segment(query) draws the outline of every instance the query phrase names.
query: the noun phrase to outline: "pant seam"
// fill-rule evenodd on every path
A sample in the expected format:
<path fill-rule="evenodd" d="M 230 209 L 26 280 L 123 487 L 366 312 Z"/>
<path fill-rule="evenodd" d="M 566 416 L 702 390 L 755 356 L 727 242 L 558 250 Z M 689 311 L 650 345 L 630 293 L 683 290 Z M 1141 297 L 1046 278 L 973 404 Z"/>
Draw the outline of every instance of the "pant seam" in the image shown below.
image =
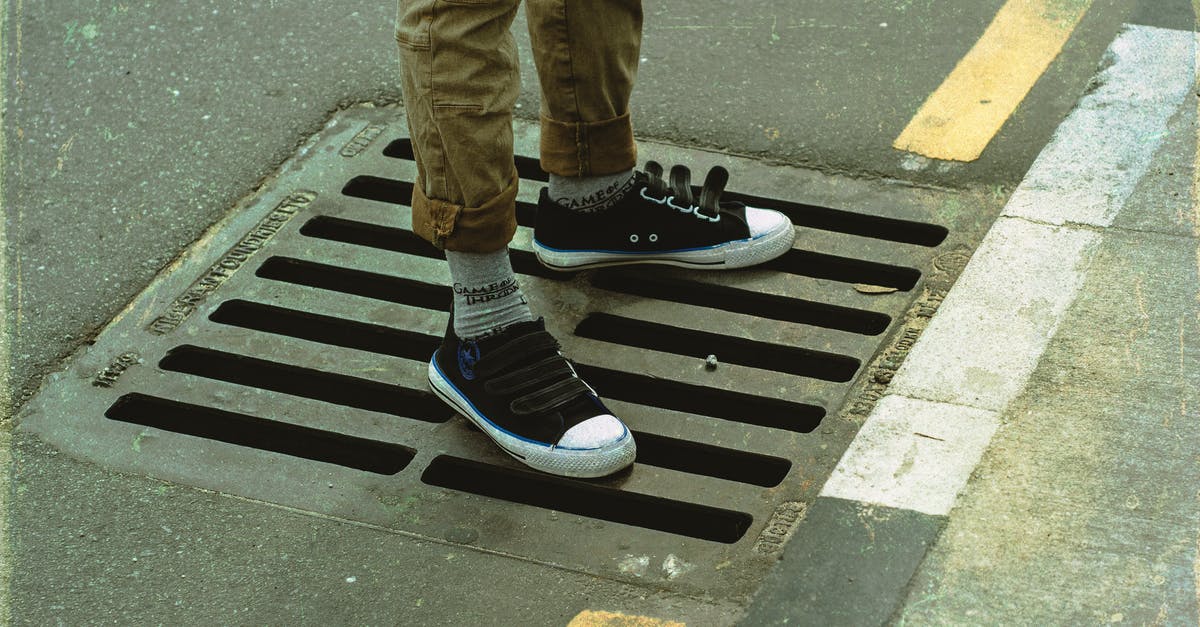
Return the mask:
<path fill-rule="evenodd" d="M 578 163 L 577 168 L 577 176 L 583 176 L 584 170 L 584 147 L 583 134 L 584 134 L 582 125 L 576 124 L 575 129 L 576 157 Z"/>
<path fill-rule="evenodd" d="M 443 134 L 441 131 L 437 105 L 437 86 L 434 81 L 435 75 L 434 70 L 437 47 L 436 35 L 438 16 L 438 0 L 434 0 L 431 9 L 430 49 L 428 69 L 430 89 L 429 98 L 430 110 L 433 126 L 438 129 L 437 140 L 440 144 L 444 144 Z M 445 146 L 441 145 L 438 152 L 441 164 L 440 171 L 442 180 L 438 181 L 437 189 L 432 191 L 435 198 L 449 198 L 449 187 L 446 180 L 449 176 L 449 165 Z"/>
<path fill-rule="evenodd" d="M 561 3 L 563 10 L 564 39 L 567 56 L 572 95 L 575 105 L 574 117 L 581 119 L 581 105 L 579 101 L 579 91 L 576 87 L 577 79 L 574 66 L 574 60 L 571 42 L 571 31 L 566 0 Z M 576 132 L 576 147 L 578 163 L 578 176 L 583 176 L 587 170 L 585 165 L 586 151 L 584 132 L 581 127 L 577 125 Z"/>

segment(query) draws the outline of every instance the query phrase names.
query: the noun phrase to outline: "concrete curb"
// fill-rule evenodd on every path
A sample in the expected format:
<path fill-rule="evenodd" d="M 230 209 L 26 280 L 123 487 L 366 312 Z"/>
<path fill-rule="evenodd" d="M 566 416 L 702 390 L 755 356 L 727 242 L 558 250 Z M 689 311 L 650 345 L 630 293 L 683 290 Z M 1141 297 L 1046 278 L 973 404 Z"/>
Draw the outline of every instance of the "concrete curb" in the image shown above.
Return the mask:
<path fill-rule="evenodd" d="M 1000 424 L 1004 409 L 1023 389 L 1084 280 L 1104 229 L 1112 224 L 1161 143 L 1169 119 L 1194 84 L 1196 34 L 1147 26 L 1128 26 L 1110 46 L 1093 86 L 1056 132 L 1010 200 L 892 382 L 888 395 L 877 404 L 842 458 L 782 560 L 760 592 L 745 622 L 752 625 L 819 622 L 826 624 L 879 624 L 887 621 L 903 598 L 909 581 Z"/>

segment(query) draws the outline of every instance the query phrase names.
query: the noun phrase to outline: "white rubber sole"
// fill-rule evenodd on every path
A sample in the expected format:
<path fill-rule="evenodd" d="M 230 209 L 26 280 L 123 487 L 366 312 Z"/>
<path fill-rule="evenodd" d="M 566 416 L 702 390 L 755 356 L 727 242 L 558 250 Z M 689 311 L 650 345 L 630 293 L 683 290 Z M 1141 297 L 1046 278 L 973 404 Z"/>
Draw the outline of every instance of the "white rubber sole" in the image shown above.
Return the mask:
<path fill-rule="evenodd" d="M 795 238 L 794 228 L 790 223 L 754 238 L 733 241 L 705 248 L 674 251 L 636 252 L 590 250 L 562 250 L 549 247 L 534 239 L 532 246 L 537 257 L 543 265 L 552 269 L 565 271 L 619 265 L 651 263 L 697 269 L 722 270 L 749 267 L 775 259 L 792 248 Z"/>
<path fill-rule="evenodd" d="M 636 456 L 636 445 L 633 437 L 626 427 L 624 436 L 611 444 L 599 448 L 579 449 L 550 446 L 520 438 L 501 429 L 485 418 L 455 386 L 444 377 L 436 365 L 436 356 L 428 364 L 428 376 L 431 387 L 436 395 L 483 431 L 505 452 L 530 467 L 549 474 L 577 478 L 593 478 L 607 476 L 623 469 L 633 463 Z"/>

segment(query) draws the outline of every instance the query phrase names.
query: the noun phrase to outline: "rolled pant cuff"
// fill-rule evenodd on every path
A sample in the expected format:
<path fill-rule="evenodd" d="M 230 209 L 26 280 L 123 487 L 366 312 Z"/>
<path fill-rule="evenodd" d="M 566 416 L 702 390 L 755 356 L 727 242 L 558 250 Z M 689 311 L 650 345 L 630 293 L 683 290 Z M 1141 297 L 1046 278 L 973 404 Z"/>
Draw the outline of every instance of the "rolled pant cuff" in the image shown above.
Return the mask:
<path fill-rule="evenodd" d="M 540 144 L 541 166 L 547 172 L 562 176 L 586 176 L 611 174 L 634 168 L 637 162 L 637 154 L 629 112 L 619 117 L 597 122 L 560 122 L 542 115 Z"/>
<path fill-rule="evenodd" d="M 420 185 L 414 185 L 412 199 L 412 228 L 416 234 L 441 249 L 459 252 L 488 253 L 505 248 L 510 242 L 516 230 L 515 207 L 519 178 L 514 168 L 510 184 L 497 195 L 478 207 L 469 207 L 441 200 L 427 198 Z"/>

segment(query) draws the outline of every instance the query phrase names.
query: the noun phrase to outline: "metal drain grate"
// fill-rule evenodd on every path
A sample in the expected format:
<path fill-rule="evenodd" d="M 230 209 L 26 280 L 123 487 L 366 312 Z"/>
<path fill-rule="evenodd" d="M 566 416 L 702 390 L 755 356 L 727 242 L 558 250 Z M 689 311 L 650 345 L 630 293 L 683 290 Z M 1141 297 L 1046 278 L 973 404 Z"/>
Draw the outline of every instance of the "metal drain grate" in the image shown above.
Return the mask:
<path fill-rule="evenodd" d="M 706 152 L 645 143 L 643 154 L 664 162 L 729 168 L 745 202 L 784 210 L 800 227 L 797 248 L 761 269 L 711 274 L 668 268 L 627 267 L 564 275 L 541 267 L 529 250 L 537 183 L 546 179 L 533 158 L 517 157 L 523 186 L 512 260 L 530 297 L 585 376 L 635 432 L 640 451 L 634 470 L 601 481 L 576 481 L 541 475 L 515 463 L 433 397 L 425 385 L 425 365 L 447 323 L 449 277 L 439 252 L 408 231 L 414 163 L 394 110 L 356 109 L 339 115 L 257 199 L 198 245 L 177 270 L 161 278 L 25 411 L 21 426 L 99 463 L 167 479 L 609 576 L 655 580 L 655 585 L 723 597 L 748 596 L 855 432 L 854 422 L 826 417 L 841 406 L 857 377 L 913 302 L 915 289 L 949 231 L 924 221 L 921 202 L 880 209 L 909 219 L 831 209 L 782 199 L 800 195 L 796 171 Z M 671 555 L 695 567 L 685 576 L 643 570 Z M 519 126 L 518 150 L 530 155 L 537 143 L 533 130 Z M 718 355 L 719 367 L 705 368 L 708 354 Z M 878 286 L 865 295 L 850 284 Z M 840 193 L 828 182 L 822 194 Z"/>

